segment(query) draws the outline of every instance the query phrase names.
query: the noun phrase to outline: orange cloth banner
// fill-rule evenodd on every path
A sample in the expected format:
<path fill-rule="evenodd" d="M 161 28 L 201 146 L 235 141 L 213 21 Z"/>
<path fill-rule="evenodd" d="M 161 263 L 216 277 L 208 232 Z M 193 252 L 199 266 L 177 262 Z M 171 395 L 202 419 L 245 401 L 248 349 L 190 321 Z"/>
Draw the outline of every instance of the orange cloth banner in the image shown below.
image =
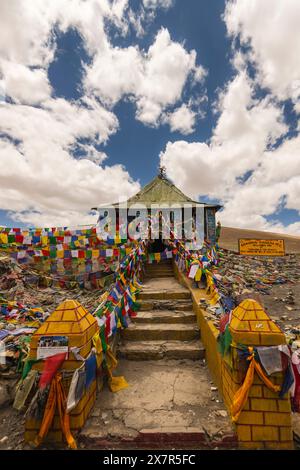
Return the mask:
<path fill-rule="evenodd" d="M 53 421 L 56 408 L 58 408 L 61 426 L 61 428 L 65 437 L 69 447 L 73 449 L 77 449 L 77 444 L 71 433 L 70 428 L 69 416 L 66 411 L 66 405 L 67 401 L 66 397 L 61 381 L 61 375 L 57 373 L 53 379 L 51 383 L 50 389 L 41 425 L 39 432 L 34 442 L 35 445 L 38 446 L 42 443 L 48 432 Z"/>
<path fill-rule="evenodd" d="M 254 354 L 253 347 L 248 347 L 249 353 L 250 355 L 246 358 L 250 363 L 242 386 L 238 389 L 233 398 L 233 402 L 231 407 L 232 421 L 235 422 L 238 420 L 239 416 L 245 405 L 248 397 L 249 392 L 253 382 L 255 369 L 259 376 L 263 381 L 268 388 L 274 392 L 279 392 L 281 387 L 273 384 L 265 374 L 260 365 L 255 359 Z"/>

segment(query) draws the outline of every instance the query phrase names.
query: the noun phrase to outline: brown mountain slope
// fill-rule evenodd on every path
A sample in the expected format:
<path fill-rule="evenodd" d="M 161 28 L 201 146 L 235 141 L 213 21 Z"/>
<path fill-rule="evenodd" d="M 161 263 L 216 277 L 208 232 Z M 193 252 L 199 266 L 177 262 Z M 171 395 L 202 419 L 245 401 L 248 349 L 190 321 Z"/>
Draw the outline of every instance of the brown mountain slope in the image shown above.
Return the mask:
<path fill-rule="evenodd" d="M 220 241 L 219 239 L 219 244 L 222 248 L 229 249 L 234 251 L 238 251 L 238 242 L 239 238 L 245 238 L 268 239 L 284 239 L 285 243 L 285 247 L 286 253 L 300 253 L 300 236 L 294 236 L 283 234 L 253 230 L 236 228 L 226 227 L 222 227 Z"/>

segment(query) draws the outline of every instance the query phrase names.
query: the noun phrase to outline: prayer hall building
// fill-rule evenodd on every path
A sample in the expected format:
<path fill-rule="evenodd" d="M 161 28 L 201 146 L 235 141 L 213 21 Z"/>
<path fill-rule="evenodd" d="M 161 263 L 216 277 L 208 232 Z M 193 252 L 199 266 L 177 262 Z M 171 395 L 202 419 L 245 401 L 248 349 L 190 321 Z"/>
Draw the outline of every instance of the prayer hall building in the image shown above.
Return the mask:
<path fill-rule="evenodd" d="M 167 238 L 165 230 L 169 222 L 173 230 L 177 225 L 177 238 L 190 241 L 191 237 L 186 228 L 192 224 L 193 230 L 202 231 L 202 237 L 214 244 L 216 240 L 216 213 L 222 206 L 195 201 L 186 195 L 169 180 L 165 174 L 164 168 L 160 168 L 159 174 L 136 194 L 126 201 L 119 203 L 108 204 L 92 209 L 99 211 L 99 217 L 98 224 L 106 217 L 115 218 L 117 229 L 124 220 L 124 213 L 128 224 L 132 223 L 136 217 L 144 214 L 144 218 L 147 218 L 147 230 L 149 234 L 148 239 L 152 238 L 154 219 L 156 220 L 158 234 L 156 244 L 156 251 L 164 250 L 163 239 Z"/>

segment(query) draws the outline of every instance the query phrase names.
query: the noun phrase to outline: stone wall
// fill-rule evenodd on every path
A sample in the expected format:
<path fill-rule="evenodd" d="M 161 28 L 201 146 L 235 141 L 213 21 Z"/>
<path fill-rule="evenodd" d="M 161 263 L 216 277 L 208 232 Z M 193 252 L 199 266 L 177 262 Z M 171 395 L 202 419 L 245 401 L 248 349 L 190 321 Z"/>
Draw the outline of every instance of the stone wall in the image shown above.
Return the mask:
<path fill-rule="evenodd" d="M 250 390 L 248 399 L 242 411 L 236 424 L 236 430 L 240 447 L 250 449 L 293 449 L 293 440 L 290 399 L 287 393 L 283 400 L 275 393 L 268 389 L 255 372 L 253 384 Z M 234 394 L 243 383 L 246 372 L 245 364 L 241 362 L 236 350 L 232 349 L 230 365 L 222 357 L 218 351 L 217 342 L 219 331 L 210 320 L 206 318 L 206 312 L 202 310 L 199 304 L 200 298 L 208 298 L 204 290 L 192 287 L 192 281 L 179 271 L 175 263 L 174 265 L 175 275 L 179 282 L 189 288 L 192 296 L 194 309 L 201 332 L 201 339 L 206 351 L 206 360 L 213 379 L 222 397 L 230 415 L 230 410 Z M 257 333 L 249 332 L 244 333 L 244 345 L 255 346 L 255 345 L 266 346 L 281 344 L 285 342 L 284 334 L 266 334 L 257 336 Z M 283 381 L 283 373 L 277 373 L 271 375 L 271 381 L 275 384 L 281 385 Z"/>

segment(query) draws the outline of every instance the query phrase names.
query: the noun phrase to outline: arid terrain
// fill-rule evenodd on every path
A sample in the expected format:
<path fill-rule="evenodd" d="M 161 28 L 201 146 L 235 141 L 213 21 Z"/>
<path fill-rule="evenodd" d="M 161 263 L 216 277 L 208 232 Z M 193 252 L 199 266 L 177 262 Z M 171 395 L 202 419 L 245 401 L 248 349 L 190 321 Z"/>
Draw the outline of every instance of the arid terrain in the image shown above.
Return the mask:
<path fill-rule="evenodd" d="M 300 238 L 281 234 L 223 227 L 221 234 L 220 243 L 223 260 L 218 268 L 226 289 L 233 289 L 236 294 L 249 296 L 254 295 L 270 316 L 286 334 L 288 342 L 300 339 Z M 26 449 L 30 448 L 23 440 L 24 415 L 12 408 L 14 393 L 14 387 L 18 379 L 13 368 L 3 367 L 0 374 L 0 449 Z M 69 296 L 70 292 L 48 288 L 35 288 L 24 283 L 24 273 L 21 269 L 13 270 L 9 260 L 2 259 L 2 268 L 0 276 L 1 294 L 7 297 L 11 301 L 16 300 L 26 303 L 34 303 L 52 311 L 61 300 L 63 296 Z M 273 258 L 242 256 L 238 255 L 238 238 L 285 239 L 286 256 L 281 258 Z M 79 299 L 86 308 L 93 310 L 98 300 L 97 291 L 85 291 L 81 292 L 74 290 L 71 295 Z M 294 420 L 294 432 L 300 436 L 300 415 L 295 413 Z M 212 319 L 218 320 L 212 312 Z M 134 383 L 134 376 L 129 379 Z M 85 447 L 84 442 L 79 445 Z"/>
<path fill-rule="evenodd" d="M 238 240 L 241 238 L 266 239 L 284 239 L 286 253 L 300 253 L 300 236 L 293 236 L 289 235 L 270 232 L 266 232 L 254 230 L 236 228 L 228 227 L 222 227 L 220 240 L 219 241 L 220 247 L 238 252 Z"/>

